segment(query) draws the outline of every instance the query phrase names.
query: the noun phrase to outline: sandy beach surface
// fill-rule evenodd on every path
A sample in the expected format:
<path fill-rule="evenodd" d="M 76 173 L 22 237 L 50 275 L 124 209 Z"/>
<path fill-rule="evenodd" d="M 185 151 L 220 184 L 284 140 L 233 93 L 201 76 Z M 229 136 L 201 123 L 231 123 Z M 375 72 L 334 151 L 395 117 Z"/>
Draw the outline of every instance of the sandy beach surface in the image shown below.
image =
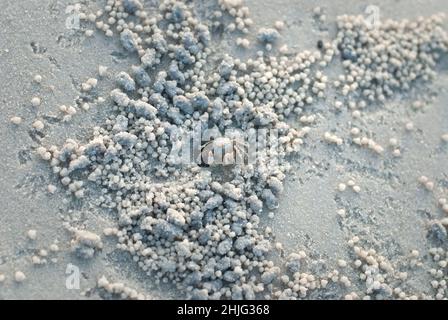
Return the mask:
<path fill-rule="evenodd" d="M 34 150 L 41 145 L 62 145 L 67 138 L 87 142 L 92 134 L 93 127 L 101 125 L 113 111 L 109 100 L 86 111 L 80 110 L 69 122 L 60 122 L 59 105 L 72 105 L 81 92 L 80 85 L 93 76 L 98 78 L 98 65 L 107 66 L 109 74 L 115 74 L 137 63 L 137 57 L 125 53 L 117 37 L 109 38 L 97 30 L 90 38 L 82 31 L 67 28 L 69 0 L 15 1 L 0 0 L 2 9 L 0 13 L 0 156 L 0 272 L 5 278 L 0 285 L 0 299 L 97 299 L 105 297 L 97 287 L 97 280 L 103 276 L 155 299 L 184 297 L 182 293 L 169 284 L 157 284 L 138 267 L 129 253 L 117 249 L 115 238 L 103 236 L 103 229 L 115 227 L 117 212 L 98 208 L 92 200 L 70 197 L 53 174 L 47 162 L 41 160 Z M 428 234 L 431 221 L 447 217 L 438 204 L 438 198 L 448 197 L 448 145 L 440 138 L 448 132 L 448 58 L 446 53 L 437 65 L 435 81 L 418 84 L 408 92 L 396 94 L 381 106 L 368 106 L 360 120 L 353 119 L 349 109 L 335 115 L 330 105 L 342 95 L 331 87 L 324 98 L 311 105 L 306 111 L 317 119 L 298 154 L 294 155 L 290 162 L 293 168 L 287 176 L 277 210 L 264 210 L 260 215 L 260 225 L 271 227 L 275 241 L 282 243 L 285 254 L 272 257 L 280 262 L 288 253 L 304 250 L 313 261 L 325 260 L 328 270 L 338 267 L 338 260 L 345 260 L 349 265 L 343 272 L 351 280 L 351 288 L 335 285 L 311 298 L 326 299 L 340 299 L 350 292 L 364 292 L 365 285 L 352 265 L 356 259 L 347 241 L 357 236 L 368 246 L 395 262 L 407 259 L 413 250 L 417 250 L 424 266 L 410 269 L 404 261 L 400 268 L 408 274 L 405 289 L 409 294 L 434 293 L 430 270 L 435 267 L 429 249 L 435 247 L 448 248 L 448 239 L 435 244 Z M 278 47 L 286 43 L 292 52 L 314 50 L 318 40 L 329 41 L 336 36 L 336 16 L 365 14 L 365 8 L 373 4 L 380 8 L 381 19 L 414 19 L 448 11 L 446 0 L 377 1 L 357 1 L 247 0 L 255 30 L 260 27 L 272 27 L 277 20 L 285 22 Z M 348 139 L 352 126 L 359 126 L 385 149 L 383 157 L 374 156 L 370 150 L 353 146 L 341 148 L 322 142 L 323 133 L 327 131 Z M 63 225 L 84 225 L 93 233 L 101 235 L 102 249 L 91 259 L 82 259 L 73 254 L 71 247 L 73 236 Z M 219 49 L 242 59 L 255 56 L 257 48 L 254 32 L 246 36 L 255 44 L 244 50 L 235 46 L 236 35 L 224 33 Z M 98 95 L 106 98 L 115 85 L 113 77 L 104 77 L 98 84 Z M 196 11 L 206 13 L 216 6 L 215 1 L 195 1 Z M 80 273 L 80 288 L 66 287 L 74 266 Z M 338 185 L 351 180 L 360 188 L 359 192 L 338 192 Z M 330 78 L 341 73 L 341 63 L 334 62 L 325 71 Z M 316 22 L 312 12 L 319 5 L 326 16 L 325 22 Z M 435 184 L 430 192 L 417 179 L 424 175 Z M 399 141 L 400 157 L 392 156 L 391 137 Z M 42 120 L 46 127 L 37 133 L 32 126 L 36 119 Z M 105 1 L 81 1 L 91 7 L 101 7 Z M 35 264 L 32 260 L 35 255 L 46 260 L 46 264 Z M 19 270 L 27 277 L 23 282 L 15 281 Z M 42 101 L 38 107 L 32 106 L 32 97 L 39 97 Z M 10 122 L 14 115 L 23 119 L 19 126 Z M 423 101 L 424 107 L 412 108 L 414 101 Z M 35 241 L 27 235 L 28 230 L 36 230 Z M 58 189 L 51 195 L 47 185 L 55 185 Z M 146 7 L 151 8 L 156 1 L 144 1 Z M 439 280 L 447 279 L 447 268 L 442 266 L 444 274 Z M 43 77 L 39 85 L 34 79 L 37 74 Z M 412 130 L 405 130 L 410 121 L 413 125 Z"/>

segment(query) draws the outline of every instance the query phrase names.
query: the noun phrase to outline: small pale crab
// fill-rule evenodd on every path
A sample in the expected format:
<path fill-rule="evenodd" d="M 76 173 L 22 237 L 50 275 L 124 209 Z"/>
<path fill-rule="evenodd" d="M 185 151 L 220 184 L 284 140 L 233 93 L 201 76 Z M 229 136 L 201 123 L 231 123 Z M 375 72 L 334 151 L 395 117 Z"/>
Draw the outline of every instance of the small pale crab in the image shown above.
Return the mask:
<path fill-rule="evenodd" d="M 226 136 L 217 137 L 212 140 L 206 142 L 201 147 L 201 155 L 202 163 L 211 166 L 226 166 L 238 164 L 244 164 L 247 157 L 247 153 L 248 145 L 244 141 L 243 136 L 237 132 L 226 132 Z"/>

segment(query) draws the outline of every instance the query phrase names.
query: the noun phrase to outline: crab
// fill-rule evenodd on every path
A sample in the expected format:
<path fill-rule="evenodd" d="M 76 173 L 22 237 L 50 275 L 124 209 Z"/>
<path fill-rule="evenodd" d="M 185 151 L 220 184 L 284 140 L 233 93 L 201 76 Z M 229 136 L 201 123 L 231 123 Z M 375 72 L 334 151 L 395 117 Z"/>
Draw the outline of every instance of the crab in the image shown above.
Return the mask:
<path fill-rule="evenodd" d="M 228 136 L 224 137 L 218 137 L 212 140 L 207 142 L 201 146 L 201 154 L 202 162 L 210 166 L 214 166 L 218 165 L 227 166 L 237 164 L 243 164 L 247 156 L 247 150 L 248 146 L 243 140 L 242 136 L 238 134 L 233 133 Z"/>

